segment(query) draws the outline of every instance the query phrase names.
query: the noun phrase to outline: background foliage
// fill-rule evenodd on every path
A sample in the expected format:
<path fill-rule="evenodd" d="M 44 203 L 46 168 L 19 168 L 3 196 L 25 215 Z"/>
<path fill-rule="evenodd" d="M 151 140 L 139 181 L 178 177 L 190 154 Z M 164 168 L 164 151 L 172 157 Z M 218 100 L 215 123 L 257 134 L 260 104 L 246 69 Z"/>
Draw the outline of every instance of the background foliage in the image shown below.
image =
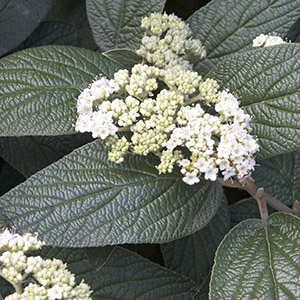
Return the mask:
<path fill-rule="evenodd" d="M 299 155 L 300 141 L 299 59 L 300 47 L 297 43 L 263 49 L 253 50 L 251 46 L 253 38 L 260 34 L 276 31 L 279 35 L 299 43 L 300 29 L 300 0 L 251 1 L 247 0 L 179 1 L 103 0 L 56 0 L 38 1 L 5 0 L 0 3 L 0 193 L 0 228 L 15 226 L 19 232 L 36 231 L 47 244 L 40 254 L 45 257 L 57 257 L 67 262 L 72 271 L 91 285 L 94 299 L 208 299 L 210 278 L 215 257 L 209 299 L 300 299 L 299 238 L 300 226 L 298 218 L 281 213 L 269 216 L 267 230 L 259 219 L 257 203 L 246 193 L 222 187 L 217 183 L 202 181 L 193 187 L 183 184 L 178 170 L 169 175 L 157 175 L 155 157 L 129 156 L 123 164 L 118 165 L 108 162 L 106 150 L 100 140 L 95 141 L 87 134 L 76 134 L 74 128 L 76 112 L 75 100 L 80 90 L 101 73 L 109 78 L 119 69 L 131 67 L 140 60 L 132 50 L 138 48 L 142 34 L 139 24 L 142 17 L 154 11 L 175 13 L 187 20 L 193 35 L 204 43 L 209 56 L 203 61 L 194 61 L 195 69 L 204 76 L 216 79 L 223 88 L 227 88 L 239 95 L 243 108 L 252 116 L 255 124 L 253 132 L 258 137 L 261 149 L 258 155 L 259 165 L 252 177 L 268 192 L 287 205 L 293 206 L 299 198 Z M 4 297 L 12 290 L 8 283 L 0 279 L 0 294 Z M 246 287 L 244 292 L 239 289 L 241 285 Z"/>

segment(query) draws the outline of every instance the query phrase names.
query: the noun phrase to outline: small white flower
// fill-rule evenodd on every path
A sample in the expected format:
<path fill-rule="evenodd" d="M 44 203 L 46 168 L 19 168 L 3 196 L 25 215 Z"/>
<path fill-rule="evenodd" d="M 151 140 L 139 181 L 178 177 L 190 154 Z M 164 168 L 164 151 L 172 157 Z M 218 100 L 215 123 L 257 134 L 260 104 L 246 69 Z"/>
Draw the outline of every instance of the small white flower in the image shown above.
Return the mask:
<path fill-rule="evenodd" d="M 192 185 L 199 182 L 201 180 L 197 177 L 197 173 L 195 172 L 186 172 L 185 175 L 182 180 L 186 183 L 190 185 Z"/>
<path fill-rule="evenodd" d="M 54 285 L 51 289 L 49 289 L 47 293 L 48 297 L 50 297 L 51 300 L 62 299 L 63 294 L 64 290 L 63 288 L 58 285 Z"/>
<path fill-rule="evenodd" d="M 205 179 L 208 180 L 208 179 L 212 181 L 215 181 L 217 178 L 218 168 L 214 168 L 212 165 L 211 167 L 209 167 L 205 174 Z"/>
<path fill-rule="evenodd" d="M 282 44 L 286 44 L 286 43 L 281 37 L 277 36 L 268 36 L 268 37 L 265 43 L 264 47 L 266 47 Z"/>
<path fill-rule="evenodd" d="M 5 231 L 0 234 L 0 248 L 2 248 L 2 247 L 7 245 L 9 242 L 12 237 L 13 239 L 13 236 L 7 228 Z"/>
<path fill-rule="evenodd" d="M 226 170 L 222 172 L 222 174 L 224 177 L 224 179 L 225 181 L 232 177 L 236 175 L 236 172 L 234 168 L 230 168 L 226 169 Z"/>
<path fill-rule="evenodd" d="M 187 167 L 190 163 L 191 162 L 187 159 L 182 159 L 184 160 L 180 161 L 180 165 L 183 167 Z"/>
<path fill-rule="evenodd" d="M 207 172 L 209 168 L 209 164 L 207 160 L 203 157 L 200 157 L 196 163 L 194 163 L 194 167 L 198 169 L 201 173 L 205 173 Z"/>
<path fill-rule="evenodd" d="M 265 42 L 268 36 L 263 34 L 260 34 L 260 35 L 256 37 L 253 41 L 253 47 L 261 47 Z"/>

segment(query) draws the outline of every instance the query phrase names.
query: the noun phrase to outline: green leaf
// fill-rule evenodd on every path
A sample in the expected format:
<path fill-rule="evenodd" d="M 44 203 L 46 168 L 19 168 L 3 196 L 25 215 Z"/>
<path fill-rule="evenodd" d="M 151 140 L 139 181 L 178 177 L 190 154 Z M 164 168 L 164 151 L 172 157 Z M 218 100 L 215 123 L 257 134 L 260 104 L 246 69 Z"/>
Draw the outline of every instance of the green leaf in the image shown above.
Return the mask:
<path fill-rule="evenodd" d="M 0 66 L 0 136 L 42 135 L 53 135 L 74 134 L 75 132 L 73 125 L 76 120 L 76 103 L 75 99 L 80 93 L 79 89 L 87 86 L 100 73 L 110 78 L 120 67 L 100 54 L 89 50 L 77 48 L 69 46 L 48 46 L 39 48 L 27 49 L 1 59 Z"/>
<path fill-rule="evenodd" d="M 94 50 L 98 48 L 94 41 L 90 25 L 87 18 L 86 9 L 86 1 L 82 0 L 54 0 L 52 7 L 44 20 L 50 21 L 54 20 L 58 20 L 71 23 L 76 27 L 78 43 L 79 47 Z"/>
<path fill-rule="evenodd" d="M 12 167 L 12 166 L 5 162 L 0 159 L 3 163 L 1 163 L 0 172 L 0 197 L 11 189 L 19 184 L 25 180 L 25 177 Z M 0 213 L 1 215 L 1 211 L 0 209 Z M 0 227 L 1 229 L 1 224 Z"/>
<path fill-rule="evenodd" d="M 2 215 L 1 214 L 1 210 L 0 213 L 0 232 L 1 232 L 7 227 L 6 224 L 6 223 Z"/>
<path fill-rule="evenodd" d="M 0 207 L 9 224 L 15 226 L 18 231 L 25 232 L 29 227 L 32 232 L 38 231 L 40 237 L 50 245 L 73 247 L 103 246 L 112 244 L 133 243 L 164 243 L 193 233 L 202 228 L 212 219 L 224 197 L 223 190 L 219 184 L 203 180 L 198 185 L 188 186 L 181 180 L 182 176 L 179 171 L 159 176 L 155 166 L 159 160 L 152 157 L 143 157 L 136 155 L 129 155 L 124 163 L 116 164 L 108 161 L 107 152 L 101 140 L 97 140 L 89 144 L 77 149 L 57 162 L 33 175 L 28 180 L 0 198 Z"/>
<path fill-rule="evenodd" d="M 1 56 L 13 49 L 26 39 L 30 34 L 38 25 L 40 21 L 46 14 L 50 8 L 54 0 L 43 0 L 45 1 L 35 0 L 28 1 L 20 0 L 1 0 L 0 5 L 0 41 L 1 39 L 0 48 L 0 56 Z"/>
<path fill-rule="evenodd" d="M 228 206 L 224 201 L 221 205 L 213 219 L 202 229 L 191 235 L 166 244 L 161 244 L 161 249 L 166 267 L 182 274 L 201 284 L 210 273 L 216 249 L 219 244 L 229 230 L 230 228 L 230 220 Z"/>
<path fill-rule="evenodd" d="M 68 269 L 75 274 L 78 281 L 84 279 L 91 287 L 94 292 L 91 297 L 95 300 L 107 300 L 111 299 L 126 300 L 132 299 L 139 300 L 147 300 L 151 299 L 168 300 L 196 299 L 198 286 L 195 282 L 183 276 L 149 261 L 132 252 L 120 247 L 92 248 L 75 249 L 59 248 L 51 248 L 47 247 L 42 251 L 41 256 L 46 258 L 57 258 L 62 260 L 68 264 Z"/>
<path fill-rule="evenodd" d="M 0 288 L 1 286 L 0 292 L 0 296 L 4 297 L 2 298 L 4 299 L 9 295 L 15 292 L 15 291 L 12 285 L 7 281 L 1 277 L 0 278 Z"/>
<path fill-rule="evenodd" d="M 27 177 L 28 177 L 61 158 L 75 149 L 93 140 L 89 134 L 73 134 L 75 135 L 52 136 L 37 136 L 15 137 L 8 137 L 0 138 L 0 155 L 22 174 Z"/>
<path fill-rule="evenodd" d="M 232 227 L 243 221 L 247 219 L 254 218 L 260 218 L 260 214 L 257 202 L 254 198 L 250 197 L 239 201 L 229 206 L 230 210 L 230 214 Z"/>
<path fill-rule="evenodd" d="M 134 51 L 127 49 L 114 49 L 116 50 L 111 50 L 103 53 L 103 55 L 122 66 L 123 68 L 130 69 L 136 64 L 141 63 L 141 59 Z"/>
<path fill-rule="evenodd" d="M 163 9 L 165 4 L 165 0 L 150 0 L 146 1 L 140 0 L 86 0 L 88 18 L 92 29 L 94 38 L 97 44 L 102 51 L 112 50 L 118 48 L 127 48 L 135 50 L 140 46 L 143 35 L 143 31 L 140 27 L 142 17 L 148 16 L 153 12 L 161 12 Z"/>
<path fill-rule="evenodd" d="M 260 159 L 294 151 L 299 149 L 300 119 L 300 82 L 299 78 L 300 60 L 300 44 L 285 44 L 233 55 L 216 66 L 207 76 L 216 79 L 220 85 L 222 90 L 227 88 L 232 92 L 236 92 L 240 98 L 241 104 L 246 112 L 253 117 L 253 134 L 259 138 L 260 150 L 258 157 Z"/>
<path fill-rule="evenodd" d="M 287 34 L 287 38 L 288 40 L 294 42 L 298 42 L 299 44 L 300 40 L 300 18 L 299 18 L 296 23 L 292 26 Z"/>
<path fill-rule="evenodd" d="M 201 230 L 191 235 L 166 244 L 161 244 L 161 249 L 166 267 L 184 275 L 190 278 L 199 284 L 199 300 L 207 300 L 208 298 L 210 276 L 215 254 L 217 247 L 224 237 L 230 228 L 230 218 L 227 204 L 224 200 L 213 219 Z"/>
<path fill-rule="evenodd" d="M 75 26 L 71 24 L 65 22 L 55 21 L 48 21 L 46 22 L 42 22 L 28 38 L 20 45 L 13 51 L 18 51 L 27 48 L 50 45 L 72 45 L 77 46 L 77 35 Z"/>
<path fill-rule="evenodd" d="M 300 219 L 285 213 L 276 213 L 269 217 L 267 221 L 267 225 L 266 230 L 261 220 L 254 219 L 244 221 L 235 227 L 231 231 L 222 242 L 217 250 L 215 262 L 213 269 L 210 287 L 210 299 L 235 300 L 252 300 L 256 299 L 263 300 L 288 300 L 300 298 L 300 258 L 299 254 L 300 250 Z"/>
<path fill-rule="evenodd" d="M 269 193 L 276 198 L 285 204 L 291 206 L 297 199 L 299 202 L 300 188 L 300 150 L 292 153 L 288 153 L 260 161 L 258 166 L 253 174 L 253 178 L 255 179 L 257 185 L 264 187 L 265 191 Z"/>
<path fill-rule="evenodd" d="M 300 0 L 272 0 L 268 1 L 254 0 L 214 0 L 193 14 L 187 21 L 193 33 L 194 37 L 200 39 L 206 48 L 208 54 L 206 59 L 198 63 L 195 68 L 198 72 L 204 75 L 214 66 L 228 55 L 237 52 L 247 50 L 252 48 L 252 42 L 255 37 L 262 33 L 266 34 L 268 33 L 275 32 L 280 36 L 284 37 L 290 28 L 296 21 L 299 17 L 300 11 Z"/>

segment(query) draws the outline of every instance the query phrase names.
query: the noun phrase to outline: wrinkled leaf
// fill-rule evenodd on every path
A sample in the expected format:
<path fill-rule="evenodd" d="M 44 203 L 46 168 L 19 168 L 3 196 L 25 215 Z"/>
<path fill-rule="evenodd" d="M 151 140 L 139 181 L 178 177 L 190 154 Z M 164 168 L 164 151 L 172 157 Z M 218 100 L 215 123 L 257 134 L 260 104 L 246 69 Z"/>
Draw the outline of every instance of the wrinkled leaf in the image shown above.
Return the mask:
<path fill-rule="evenodd" d="M 104 51 L 120 48 L 138 49 L 141 43 L 141 40 L 143 36 L 143 32 L 140 26 L 142 17 L 148 16 L 153 12 L 161 12 L 163 9 L 165 4 L 165 0 L 147 0 L 149 1 L 137 0 L 87 0 L 87 13 L 88 17 L 95 41 L 101 50 Z"/>
<path fill-rule="evenodd" d="M 165 264 L 169 268 L 186 276 L 199 283 L 202 283 L 210 272 L 217 247 L 230 228 L 230 218 L 227 203 L 222 203 L 213 219 L 202 229 L 191 235 L 166 244 L 162 244 L 161 248 Z"/>
<path fill-rule="evenodd" d="M 203 180 L 198 185 L 188 186 L 181 180 L 182 176 L 179 171 L 159 176 L 155 166 L 158 162 L 157 158 L 134 155 L 129 155 L 124 163 L 116 164 L 108 161 L 107 152 L 101 140 L 96 141 L 77 149 L 57 162 L 30 177 L 27 181 L 0 198 L 0 208 L 10 224 L 15 226 L 17 230 L 23 232 L 29 229 L 33 232 L 37 231 L 41 239 L 45 240 L 49 245 L 75 247 L 103 246 L 112 244 L 133 243 L 164 243 L 193 233 L 202 228 L 212 219 L 224 197 L 221 185 Z"/>
<path fill-rule="evenodd" d="M 217 247 L 224 237 L 230 228 L 230 220 L 228 206 L 224 201 L 221 205 L 213 219 L 201 230 L 191 235 L 166 244 L 161 244 L 161 249 L 166 267 L 184 275 L 192 279 L 200 285 L 200 299 L 208 299 L 209 281 L 214 258 Z"/>
<path fill-rule="evenodd" d="M 103 53 L 103 55 L 122 66 L 123 68 L 130 69 L 136 64 L 140 63 L 141 62 L 141 58 L 133 51 L 128 49 L 114 49 L 116 50 L 111 50 Z"/>
<path fill-rule="evenodd" d="M 6 227 L 6 223 L 2 215 L 1 214 L 1 210 L 0 213 L 0 234 Z"/>
<path fill-rule="evenodd" d="M 292 26 L 287 34 L 287 37 L 288 41 L 297 42 L 299 43 L 300 41 L 300 18 L 299 18 L 296 23 Z"/>
<path fill-rule="evenodd" d="M 77 34 L 78 46 L 88 49 L 95 50 L 98 48 L 94 41 L 90 25 L 87 18 L 86 9 L 86 0 L 54 0 L 52 7 L 46 17 L 45 20 L 49 21 L 56 20 L 72 23 L 76 28 Z"/>
<path fill-rule="evenodd" d="M 95 77 L 101 73 L 108 77 L 112 76 L 120 67 L 98 53 L 89 50 L 77 48 L 69 46 L 49 46 L 45 47 L 24 50 L 1 59 L 0 64 L 0 136 L 42 135 L 52 135 L 75 134 L 74 125 L 76 118 L 76 103 L 75 98 L 80 94 L 80 88 L 86 87 Z"/>
<path fill-rule="evenodd" d="M 5 296 L 6 297 L 11 294 L 14 293 L 14 289 L 12 285 L 7 281 L 1 277 L 0 278 L 0 288 L 1 286 L 0 292 L 0 296 L 2 296 L 5 300 Z"/>
<path fill-rule="evenodd" d="M 257 202 L 254 198 L 250 197 L 251 198 L 244 199 L 237 202 L 232 205 L 229 206 L 230 210 L 230 214 L 232 227 L 243 221 L 247 219 L 254 218 L 260 218 L 260 214 Z"/>
<path fill-rule="evenodd" d="M 61 136 L 37 136 L 15 137 L 6 137 L 0 138 L 0 155 L 22 174 L 28 177 L 45 167 L 56 161 L 73 150 L 93 140 L 89 134 L 73 134 L 75 135 Z"/>
<path fill-rule="evenodd" d="M 300 250 L 300 219 L 285 213 L 276 213 L 269 217 L 267 223 L 267 232 L 261 220 L 253 219 L 244 221 L 232 229 L 232 230 L 221 243 L 217 251 L 210 286 L 210 299 L 235 300 L 241 299 L 246 300 L 272 300 L 277 299 L 283 300 L 300 299 L 300 258 L 299 254 Z"/>
<path fill-rule="evenodd" d="M 232 92 L 237 92 L 244 110 L 253 118 L 253 134 L 259 138 L 260 150 L 257 157 L 261 159 L 274 156 L 281 154 L 294 151 L 299 149 L 300 119 L 300 44 L 287 44 L 260 49 L 233 55 L 216 66 L 207 76 L 216 79 L 223 90 L 227 88 Z"/>
<path fill-rule="evenodd" d="M 77 46 L 77 35 L 75 26 L 71 24 L 65 22 L 55 21 L 48 21 L 46 22 L 42 22 L 28 38 L 20 45 L 13 51 L 18 51 L 27 48 L 50 45 L 72 45 Z"/>
<path fill-rule="evenodd" d="M 54 0 L 43 0 L 45 1 L 35 0 L 28 1 L 20 0 L 1 0 L 0 3 L 0 57 L 17 46 L 27 38 L 30 34 L 38 25 L 40 21 L 46 14 L 50 8 Z"/>
<path fill-rule="evenodd" d="M 254 38 L 262 33 L 266 34 L 276 32 L 279 36 L 284 37 L 290 28 L 300 16 L 300 0 L 272 0 L 268 1 L 254 0 L 215 0 L 208 3 L 207 5 L 196 12 L 187 20 L 189 24 L 194 36 L 202 41 L 207 50 L 208 55 L 206 59 L 198 63 L 195 67 L 201 74 L 205 74 L 214 66 L 228 55 L 236 52 L 248 50 L 252 48 L 252 42 Z"/>
<path fill-rule="evenodd" d="M 61 248 L 46 248 L 41 253 L 42 257 L 57 258 L 61 259 L 68 264 L 68 268 L 71 272 L 75 273 L 78 280 L 84 279 L 91 287 L 94 292 L 91 297 L 95 300 L 107 300 L 111 299 L 126 300 L 134 299 L 139 300 L 159 299 L 163 300 L 167 299 L 172 300 L 193 299 L 197 294 L 197 285 L 191 280 L 177 273 L 162 267 L 143 258 L 135 253 L 120 247 L 92 248 L 75 249 Z"/>
<path fill-rule="evenodd" d="M 16 170 L 10 165 L 7 163 L 3 161 L 3 163 L 0 169 L 0 197 L 11 189 L 19 184 L 25 180 L 25 177 Z M 0 209 L 0 213 L 1 215 L 1 211 Z M 1 229 L 1 224 L 0 227 Z"/>
<path fill-rule="evenodd" d="M 287 205 L 292 205 L 296 200 L 300 201 L 300 150 L 292 153 L 288 153 L 278 156 L 263 160 L 259 162 L 259 166 L 256 167 L 256 171 L 253 173 L 253 177 L 258 185 L 262 187 L 269 193 L 276 198 Z"/>

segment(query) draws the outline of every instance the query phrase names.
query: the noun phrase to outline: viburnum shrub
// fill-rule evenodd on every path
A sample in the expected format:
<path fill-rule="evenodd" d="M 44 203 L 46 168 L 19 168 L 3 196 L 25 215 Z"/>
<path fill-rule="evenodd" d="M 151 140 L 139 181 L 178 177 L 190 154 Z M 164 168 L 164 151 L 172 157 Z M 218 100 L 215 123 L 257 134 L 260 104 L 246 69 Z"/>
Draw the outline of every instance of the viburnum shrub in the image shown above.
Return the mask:
<path fill-rule="evenodd" d="M 213 0 L 184 20 L 174 14 L 163 12 L 165 1 L 118 1 L 86 0 L 86 19 L 85 4 L 47 0 L 42 3 L 26 2 L 30 18 L 24 17 L 25 27 L 6 16 L 18 14 L 17 7 L 5 0 L 0 16 L 2 40 L 0 50 L 0 154 L 2 158 L 0 168 L 0 265 L 0 297 L 7 300 L 170 299 L 228 300 L 243 299 L 300 299 L 300 206 L 299 201 L 300 187 L 300 71 L 299 21 L 300 1 L 290 0 L 255 1 Z M 51 20 L 61 18 L 73 23 Z"/>

